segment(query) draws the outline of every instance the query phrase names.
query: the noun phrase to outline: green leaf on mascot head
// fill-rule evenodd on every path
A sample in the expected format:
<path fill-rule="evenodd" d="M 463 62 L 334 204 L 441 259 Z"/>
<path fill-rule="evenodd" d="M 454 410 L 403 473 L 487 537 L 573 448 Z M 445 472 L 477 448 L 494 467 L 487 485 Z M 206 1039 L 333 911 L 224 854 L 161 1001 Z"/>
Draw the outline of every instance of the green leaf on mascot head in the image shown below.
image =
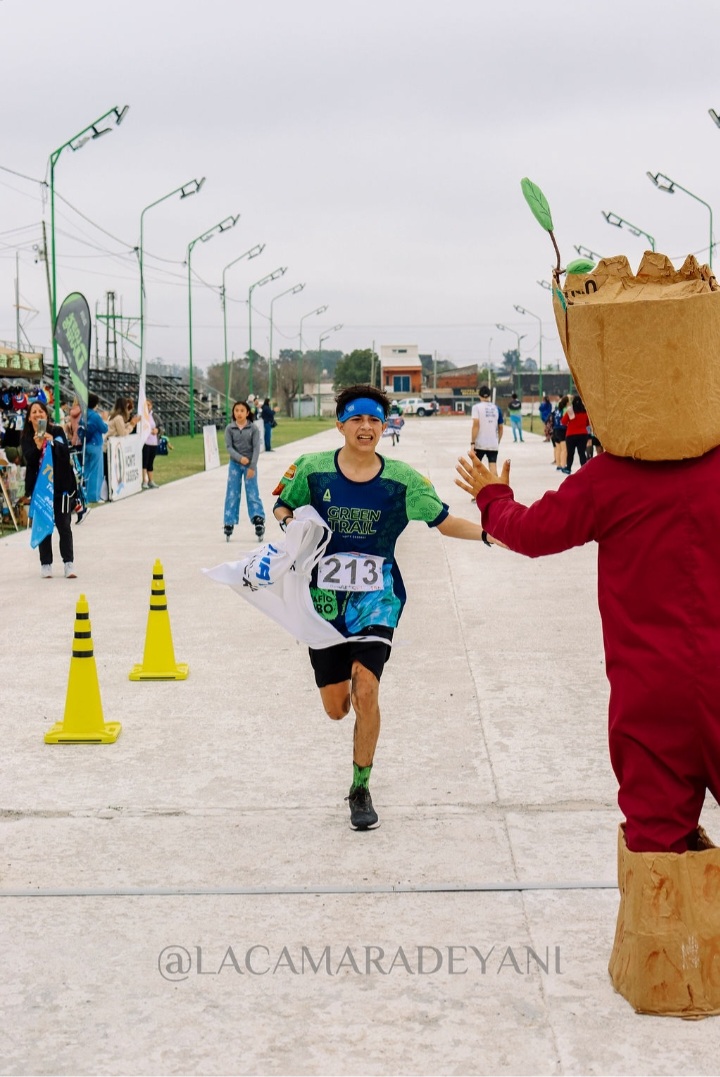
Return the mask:
<path fill-rule="evenodd" d="M 566 268 L 566 273 L 579 274 L 586 274 L 592 272 L 595 268 L 595 263 L 584 258 L 580 258 L 570 262 Z"/>
<path fill-rule="evenodd" d="M 527 178 L 521 179 L 521 186 L 523 194 L 535 217 L 542 227 L 548 232 L 552 232 L 553 228 L 553 223 L 550 208 L 546 198 L 540 188 L 534 184 Z"/>

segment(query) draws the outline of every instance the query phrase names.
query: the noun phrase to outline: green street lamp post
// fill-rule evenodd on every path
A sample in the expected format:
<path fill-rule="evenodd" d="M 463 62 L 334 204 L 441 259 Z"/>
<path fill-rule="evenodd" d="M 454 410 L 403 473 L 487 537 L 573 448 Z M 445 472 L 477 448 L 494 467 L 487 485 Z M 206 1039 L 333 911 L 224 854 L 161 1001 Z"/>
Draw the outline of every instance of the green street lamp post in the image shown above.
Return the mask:
<path fill-rule="evenodd" d="M 542 346 L 543 337 L 542 328 L 542 321 L 541 317 L 529 311 L 525 308 L 519 305 L 514 305 L 514 309 L 520 314 L 530 316 L 536 319 L 539 323 L 539 327 L 540 331 L 538 352 L 539 358 L 539 377 L 538 394 L 541 400 L 543 395 L 542 381 L 543 379 Z M 530 427 L 532 432 L 534 419 L 534 407 L 531 402 L 531 422 Z"/>
<path fill-rule="evenodd" d="M 272 394 L 272 373 L 273 351 L 273 306 L 276 300 L 286 295 L 299 293 L 306 287 L 305 283 L 300 283 L 280 293 L 271 300 L 270 307 L 270 325 L 269 348 L 268 375 L 268 397 L 271 398 Z"/>
<path fill-rule="evenodd" d="M 177 194 L 183 199 L 199 192 L 205 181 L 205 177 L 199 180 L 194 179 L 154 201 L 142 210 L 140 218 L 140 242 L 138 251 L 140 282 L 140 369 L 142 378 L 145 370 L 144 355 L 144 302 L 145 292 L 144 269 L 144 216 L 148 210 Z"/>
<path fill-rule="evenodd" d="M 336 332 L 342 329 L 343 325 L 341 323 L 334 326 L 324 334 L 320 335 L 319 340 L 318 375 L 317 413 L 319 419 L 321 415 L 321 388 L 322 366 L 322 347 L 323 341 Z"/>
<path fill-rule="evenodd" d="M 655 250 L 655 238 L 645 231 L 627 221 L 611 211 L 601 211 L 607 223 L 615 226 L 619 228 L 625 227 L 633 236 L 645 236 L 649 242 L 653 253 Z"/>
<path fill-rule="evenodd" d="M 520 334 L 516 331 L 500 323 L 496 323 L 496 327 L 501 330 L 510 332 L 514 334 L 517 338 L 518 366 L 520 363 L 520 341 L 525 338 L 526 334 Z"/>
<path fill-rule="evenodd" d="M 234 227 L 239 219 L 239 215 L 229 216 L 199 236 L 188 244 L 187 253 L 188 279 L 188 320 L 189 342 L 189 409 L 190 435 L 193 439 L 195 435 L 194 377 L 193 360 L 192 313 L 192 289 L 191 258 L 193 249 L 198 242 L 206 242 L 215 235 L 226 231 Z"/>
<path fill-rule="evenodd" d="M 713 215 L 711 206 L 701 198 L 664 174 L 660 173 L 654 174 L 648 171 L 646 174 L 657 189 L 669 194 L 673 194 L 677 188 L 705 206 L 709 212 L 709 265 L 712 270 L 712 259 L 714 242 L 713 239 Z"/>
<path fill-rule="evenodd" d="M 282 276 L 286 271 L 288 267 L 279 267 L 256 282 L 249 287 L 248 296 L 248 337 L 249 343 L 248 350 L 249 372 L 249 395 L 253 395 L 253 374 L 254 358 L 252 350 L 252 293 L 255 288 L 262 286 Z"/>
<path fill-rule="evenodd" d="M 225 395 L 225 411 L 226 423 L 230 423 L 230 378 L 228 358 L 227 324 L 226 303 L 226 290 L 225 277 L 228 270 L 238 262 L 246 258 L 249 260 L 261 254 L 265 248 L 265 244 L 257 244 L 232 261 L 224 267 L 222 276 L 221 299 L 223 314 L 224 344 L 224 373 Z"/>
<path fill-rule="evenodd" d="M 63 149 L 70 148 L 74 153 L 87 142 L 111 132 L 112 126 L 99 127 L 104 121 L 109 120 L 116 126 L 120 125 L 128 111 L 129 105 L 121 108 L 115 107 L 107 112 L 52 152 L 49 158 L 50 219 L 51 245 L 51 326 L 53 361 L 54 409 L 55 422 L 60 422 L 60 396 L 58 346 L 55 337 L 55 326 L 57 315 L 56 251 L 55 232 L 55 194 L 54 179 L 55 167 Z"/>
<path fill-rule="evenodd" d="M 300 418 L 300 402 L 303 390 L 303 355 L 302 351 L 303 345 L 303 337 L 302 332 L 303 322 L 309 317 L 322 315 L 328 308 L 328 305 L 324 305 L 302 316 L 300 320 L 299 337 L 298 383 L 298 418 Z"/>

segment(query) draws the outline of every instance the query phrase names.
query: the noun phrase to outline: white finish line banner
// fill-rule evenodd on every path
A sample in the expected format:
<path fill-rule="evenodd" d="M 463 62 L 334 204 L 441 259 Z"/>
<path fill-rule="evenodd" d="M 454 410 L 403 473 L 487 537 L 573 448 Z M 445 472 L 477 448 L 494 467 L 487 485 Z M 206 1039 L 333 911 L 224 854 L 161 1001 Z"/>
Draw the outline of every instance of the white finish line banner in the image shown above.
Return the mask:
<path fill-rule="evenodd" d="M 220 460 L 217 436 L 217 428 L 213 425 L 205 425 L 203 430 L 205 465 L 205 470 L 209 470 L 220 467 Z"/>
<path fill-rule="evenodd" d="M 109 491 L 110 500 L 115 501 L 140 492 L 141 488 L 142 474 L 141 470 L 142 448 L 140 436 L 136 434 L 120 438 L 111 437 L 107 439 Z"/>

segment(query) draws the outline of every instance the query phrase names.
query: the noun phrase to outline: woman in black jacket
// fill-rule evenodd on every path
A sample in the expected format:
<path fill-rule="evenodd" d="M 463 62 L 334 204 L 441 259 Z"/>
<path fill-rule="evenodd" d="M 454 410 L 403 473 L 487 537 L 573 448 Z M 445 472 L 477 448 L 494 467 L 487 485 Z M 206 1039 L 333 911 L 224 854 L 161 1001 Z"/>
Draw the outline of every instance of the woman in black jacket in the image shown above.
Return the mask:
<path fill-rule="evenodd" d="M 271 447 L 271 442 L 272 430 L 275 426 L 275 412 L 270 403 L 269 398 L 265 398 L 263 402 L 260 414 L 264 425 L 264 443 L 265 451 L 274 451 Z"/>
<path fill-rule="evenodd" d="M 76 483 L 71 461 L 67 436 L 61 427 L 52 425 L 48 407 L 37 400 L 31 405 L 21 439 L 21 447 L 26 464 L 25 491 L 26 499 L 31 497 L 38 477 L 43 452 L 51 454 L 53 467 L 53 502 L 55 526 L 59 535 L 60 552 L 64 563 L 64 573 L 66 578 L 75 578 L 73 542 L 71 527 L 72 512 L 76 495 Z M 41 576 L 47 578 L 52 577 L 52 532 L 39 545 Z"/>

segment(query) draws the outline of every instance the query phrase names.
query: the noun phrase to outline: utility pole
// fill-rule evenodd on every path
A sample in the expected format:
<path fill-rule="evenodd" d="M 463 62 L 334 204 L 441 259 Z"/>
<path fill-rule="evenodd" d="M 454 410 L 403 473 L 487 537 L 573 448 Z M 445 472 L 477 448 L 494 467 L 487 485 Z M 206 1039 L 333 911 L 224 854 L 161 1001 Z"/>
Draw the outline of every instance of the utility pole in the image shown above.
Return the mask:
<path fill-rule="evenodd" d="M 37 254 L 36 261 L 45 261 L 50 315 L 52 322 L 52 311 L 53 309 L 49 262 L 47 254 L 47 248 L 46 225 L 43 219 L 42 224 L 43 243 L 42 248 L 37 250 Z M 54 335 L 54 325 L 51 325 L 51 331 Z"/>
<path fill-rule="evenodd" d="M 19 251 L 16 250 L 16 268 L 15 291 L 16 323 L 16 344 L 18 359 L 20 355 L 20 314 L 19 275 Z"/>

